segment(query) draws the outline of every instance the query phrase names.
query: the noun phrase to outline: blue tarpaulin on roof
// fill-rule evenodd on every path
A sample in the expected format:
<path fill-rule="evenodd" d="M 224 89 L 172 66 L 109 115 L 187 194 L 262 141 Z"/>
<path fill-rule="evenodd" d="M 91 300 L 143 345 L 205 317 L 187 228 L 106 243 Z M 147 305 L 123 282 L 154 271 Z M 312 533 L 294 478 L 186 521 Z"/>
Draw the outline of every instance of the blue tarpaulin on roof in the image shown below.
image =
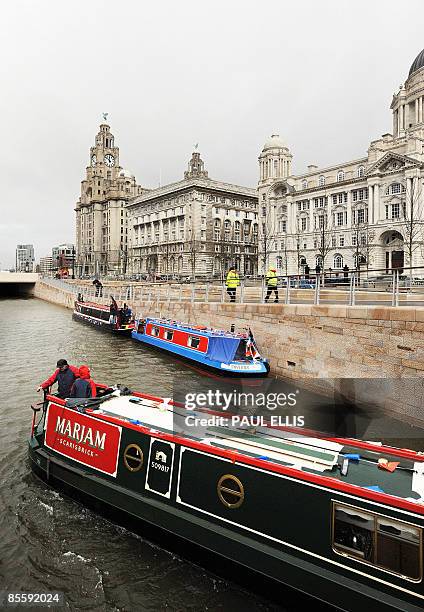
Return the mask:
<path fill-rule="evenodd" d="M 232 362 L 234 358 L 236 352 L 239 345 L 240 339 L 236 338 L 222 337 L 209 337 L 209 343 L 207 357 L 212 360 L 216 360 L 221 362 L 228 363 Z"/>

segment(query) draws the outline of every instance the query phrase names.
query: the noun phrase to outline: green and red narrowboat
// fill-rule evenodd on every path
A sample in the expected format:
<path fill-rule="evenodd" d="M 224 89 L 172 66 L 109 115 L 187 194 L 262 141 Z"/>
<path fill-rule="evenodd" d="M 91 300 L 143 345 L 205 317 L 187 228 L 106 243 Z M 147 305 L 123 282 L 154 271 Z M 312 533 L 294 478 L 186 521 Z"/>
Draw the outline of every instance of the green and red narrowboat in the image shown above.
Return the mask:
<path fill-rule="evenodd" d="M 53 486 L 64 487 L 144 524 L 150 524 L 200 547 L 329 603 L 341 610 L 356 611 L 367 609 L 417 612 L 423 609 L 424 455 L 413 451 L 342 438 L 325 439 L 261 425 L 252 430 L 211 423 L 211 416 L 175 405 L 170 401 L 140 393 L 122 394 L 99 387 L 100 398 L 71 407 L 53 395 L 48 395 L 42 409 L 35 407 L 29 450 L 32 469 Z M 195 435 L 188 433 L 189 419 L 205 425 Z"/>

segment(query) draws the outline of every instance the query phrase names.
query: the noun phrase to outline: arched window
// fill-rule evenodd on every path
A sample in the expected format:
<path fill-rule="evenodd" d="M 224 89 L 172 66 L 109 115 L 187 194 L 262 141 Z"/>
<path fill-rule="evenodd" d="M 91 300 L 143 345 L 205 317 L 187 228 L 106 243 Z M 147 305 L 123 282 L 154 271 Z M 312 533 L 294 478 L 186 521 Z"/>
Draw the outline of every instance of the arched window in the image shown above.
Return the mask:
<path fill-rule="evenodd" d="M 302 189 L 307 189 L 308 185 L 308 183 L 306 179 L 305 178 L 302 182 Z"/>
<path fill-rule="evenodd" d="M 225 229 L 228 230 L 231 228 L 231 221 L 229 220 L 225 220 Z"/>
<path fill-rule="evenodd" d="M 307 262 L 306 263 L 306 258 L 303 256 L 301 256 L 300 259 L 300 264 L 301 266 L 305 266 Z"/>
<path fill-rule="evenodd" d="M 336 269 L 342 269 L 343 267 L 343 258 L 341 254 L 335 254 L 333 260 L 333 268 Z"/>
<path fill-rule="evenodd" d="M 405 186 L 400 183 L 392 183 L 389 187 L 386 192 L 387 195 L 392 195 L 399 194 L 405 192 Z"/>
<path fill-rule="evenodd" d="M 324 176 L 320 176 L 318 180 L 318 185 L 321 186 L 325 185 L 325 178 Z"/>
<path fill-rule="evenodd" d="M 343 170 L 342 170 L 337 173 L 337 182 L 343 181 L 345 178 L 345 174 Z"/>
<path fill-rule="evenodd" d="M 317 255 L 315 261 L 316 266 L 320 266 L 322 269 L 322 257 L 321 255 Z"/>
<path fill-rule="evenodd" d="M 364 176 L 365 172 L 365 167 L 363 166 L 359 166 L 357 170 L 357 176 L 360 177 Z"/>

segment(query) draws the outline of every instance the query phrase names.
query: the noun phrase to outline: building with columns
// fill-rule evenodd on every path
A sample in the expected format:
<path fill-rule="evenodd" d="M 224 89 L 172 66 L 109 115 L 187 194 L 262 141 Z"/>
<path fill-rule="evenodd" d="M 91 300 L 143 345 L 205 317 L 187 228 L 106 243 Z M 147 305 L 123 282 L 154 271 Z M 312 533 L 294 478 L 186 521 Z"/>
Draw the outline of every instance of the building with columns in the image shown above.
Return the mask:
<path fill-rule="evenodd" d="M 86 169 L 86 177 L 81 184 L 81 194 L 76 206 L 76 272 L 78 276 L 94 276 L 125 273 L 127 268 L 128 250 L 128 231 L 126 206 L 130 199 L 144 192 L 143 188 L 137 184 L 134 176 L 120 166 L 119 149 L 115 144 L 109 125 L 102 123 L 95 139 L 95 144 L 90 148 L 89 163 Z"/>
<path fill-rule="evenodd" d="M 132 200 L 127 207 L 128 214 L 130 271 L 135 274 L 162 274 L 180 276 L 197 276 L 210 277 L 225 274 L 231 264 L 235 264 L 242 274 L 252 275 L 257 273 L 258 202 L 256 189 L 220 182 L 210 178 L 197 149 L 189 161 L 183 180 L 143 193 Z"/>
<path fill-rule="evenodd" d="M 294 175 L 291 171 L 292 156 L 286 143 L 278 135 L 273 135 L 265 144 L 259 158 L 259 271 L 271 264 L 276 265 L 280 274 L 292 274 L 303 273 L 307 265 L 313 272 L 316 266 L 339 273 L 345 267 L 389 270 L 395 268 L 424 265 L 424 119 L 423 110 L 424 88 L 424 49 L 412 63 L 407 79 L 394 96 L 390 107 L 393 113 L 393 134 L 386 134 L 370 143 L 366 155 L 350 161 L 323 168 L 310 164 L 304 173 Z M 424 276 L 424 269 L 416 275 Z"/>

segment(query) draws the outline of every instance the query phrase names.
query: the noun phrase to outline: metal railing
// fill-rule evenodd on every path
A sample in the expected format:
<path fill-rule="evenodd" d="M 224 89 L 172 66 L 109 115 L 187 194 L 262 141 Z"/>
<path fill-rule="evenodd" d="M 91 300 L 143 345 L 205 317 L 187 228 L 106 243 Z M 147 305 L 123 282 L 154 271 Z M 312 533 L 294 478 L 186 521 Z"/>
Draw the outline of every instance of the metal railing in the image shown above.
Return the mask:
<path fill-rule="evenodd" d="M 277 276 L 277 287 L 270 287 L 266 277 L 242 278 L 235 292 L 229 292 L 224 281 L 206 280 L 187 283 L 170 282 L 166 283 L 136 282 L 126 282 L 117 286 L 105 284 L 100 288 L 87 284 L 71 283 L 64 280 L 45 278 L 43 282 L 82 297 L 86 301 L 109 303 L 112 295 L 118 302 L 153 302 L 218 303 L 233 302 L 243 304 L 252 304 L 276 302 L 287 304 L 314 304 L 369 305 L 376 304 L 396 306 L 409 305 L 424 306 L 424 267 L 398 269 L 373 269 L 357 271 L 327 271 L 304 275 L 289 275 Z"/>

